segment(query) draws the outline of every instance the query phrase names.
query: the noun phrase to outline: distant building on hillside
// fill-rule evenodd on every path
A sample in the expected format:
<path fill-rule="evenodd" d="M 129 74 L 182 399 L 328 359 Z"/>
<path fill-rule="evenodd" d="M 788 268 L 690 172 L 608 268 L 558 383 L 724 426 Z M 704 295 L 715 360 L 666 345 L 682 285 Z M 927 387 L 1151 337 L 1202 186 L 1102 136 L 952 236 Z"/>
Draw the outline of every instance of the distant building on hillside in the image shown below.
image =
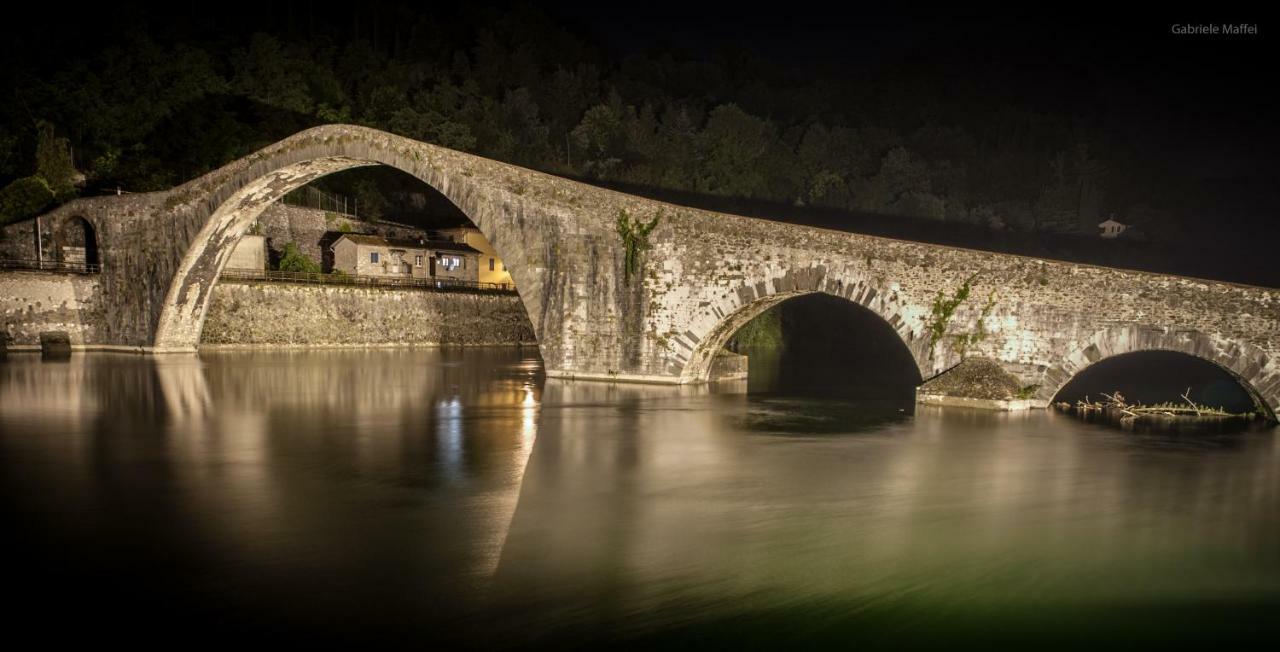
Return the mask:
<path fill-rule="evenodd" d="M 478 281 L 479 251 L 465 244 L 446 240 L 406 239 L 392 239 L 381 236 L 358 234 L 342 234 L 331 246 L 334 270 L 357 276 L 369 276 L 386 278 L 445 279 L 473 282 Z"/>
<path fill-rule="evenodd" d="M 514 283 L 502 260 L 493 247 L 485 238 L 478 228 L 471 226 L 462 226 L 439 231 L 440 236 L 469 246 L 479 252 L 479 274 L 478 278 L 480 282 L 506 285 L 514 287 Z"/>
<path fill-rule="evenodd" d="M 1130 226 L 1117 221 L 1112 217 L 1097 225 L 1101 230 L 1100 237 L 1108 239 L 1113 239 L 1121 236 Z"/>

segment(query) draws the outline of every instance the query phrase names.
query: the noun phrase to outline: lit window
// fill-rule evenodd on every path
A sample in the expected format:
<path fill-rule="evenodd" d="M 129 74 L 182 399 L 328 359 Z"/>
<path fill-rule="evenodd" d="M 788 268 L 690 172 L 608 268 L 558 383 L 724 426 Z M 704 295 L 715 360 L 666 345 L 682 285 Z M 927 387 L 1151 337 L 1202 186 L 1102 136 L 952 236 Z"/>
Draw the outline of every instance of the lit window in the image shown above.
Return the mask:
<path fill-rule="evenodd" d="M 462 264 L 462 259 L 457 256 L 447 256 L 443 255 L 438 258 L 438 265 L 449 271 L 459 268 Z"/>
<path fill-rule="evenodd" d="M 380 258 L 379 256 L 379 252 L 370 252 L 370 263 L 378 263 Z"/>
<path fill-rule="evenodd" d="M 422 267 L 423 263 L 423 256 L 421 255 L 416 255 L 416 266 L 418 267 Z"/>

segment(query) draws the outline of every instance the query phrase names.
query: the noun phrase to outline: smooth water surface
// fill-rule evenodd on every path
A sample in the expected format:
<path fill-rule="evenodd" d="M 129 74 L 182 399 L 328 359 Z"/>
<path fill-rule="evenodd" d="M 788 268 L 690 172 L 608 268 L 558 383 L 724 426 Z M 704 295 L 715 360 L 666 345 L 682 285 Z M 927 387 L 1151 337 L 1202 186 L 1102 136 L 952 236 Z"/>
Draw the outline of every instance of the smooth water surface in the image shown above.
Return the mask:
<path fill-rule="evenodd" d="M 681 388 L 544 381 L 535 354 L 512 349 L 212 353 L 196 357 L 76 356 L 66 363 L 13 354 L 0 367 L 0 462 L 11 633 L 59 641 L 388 643 L 408 647 L 604 646 L 703 647 L 1099 646 L 1270 639 L 1280 625 L 1280 441 L 1270 429 L 1214 436 L 1135 434 L 1050 413 L 1009 414 L 916 408 L 909 404 L 740 393 L 743 387 Z"/>

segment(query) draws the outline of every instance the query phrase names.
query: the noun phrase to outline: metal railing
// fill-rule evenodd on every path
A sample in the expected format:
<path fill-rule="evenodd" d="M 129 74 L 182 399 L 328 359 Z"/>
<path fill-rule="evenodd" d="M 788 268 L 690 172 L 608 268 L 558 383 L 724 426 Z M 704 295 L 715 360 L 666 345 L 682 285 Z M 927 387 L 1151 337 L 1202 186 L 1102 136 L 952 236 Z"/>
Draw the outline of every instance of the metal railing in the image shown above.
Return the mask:
<path fill-rule="evenodd" d="M 46 271 L 52 272 L 86 274 L 95 274 L 101 272 L 101 265 L 91 263 L 50 260 L 26 259 L 0 259 L 0 269 L 11 270 Z"/>
<path fill-rule="evenodd" d="M 358 200 L 352 200 L 346 196 L 335 195 L 310 186 L 302 186 L 284 195 L 281 199 L 282 203 L 290 205 L 321 210 L 349 216 L 358 216 Z"/>
<path fill-rule="evenodd" d="M 434 291 L 451 291 L 515 293 L 514 285 L 503 283 L 492 283 L 443 278 L 420 278 L 406 277 L 402 278 L 378 276 L 350 275 L 343 273 L 315 273 L 269 270 L 224 269 L 221 275 L 222 280 L 231 280 L 275 282 L 372 287 L 407 288 Z"/>

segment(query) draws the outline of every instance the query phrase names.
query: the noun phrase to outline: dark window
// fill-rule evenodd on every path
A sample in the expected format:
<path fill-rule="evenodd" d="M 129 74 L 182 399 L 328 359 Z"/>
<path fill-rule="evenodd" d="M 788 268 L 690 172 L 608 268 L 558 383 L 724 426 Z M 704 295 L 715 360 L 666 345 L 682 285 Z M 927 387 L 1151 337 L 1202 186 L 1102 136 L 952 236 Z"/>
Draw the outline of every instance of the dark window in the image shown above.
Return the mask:
<path fill-rule="evenodd" d="M 370 262 L 375 264 L 379 262 L 379 252 L 370 252 Z"/>
<path fill-rule="evenodd" d="M 489 257 L 489 271 L 494 271 L 495 269 L 495 259 L 491 257 L 490 259 Z"/>

